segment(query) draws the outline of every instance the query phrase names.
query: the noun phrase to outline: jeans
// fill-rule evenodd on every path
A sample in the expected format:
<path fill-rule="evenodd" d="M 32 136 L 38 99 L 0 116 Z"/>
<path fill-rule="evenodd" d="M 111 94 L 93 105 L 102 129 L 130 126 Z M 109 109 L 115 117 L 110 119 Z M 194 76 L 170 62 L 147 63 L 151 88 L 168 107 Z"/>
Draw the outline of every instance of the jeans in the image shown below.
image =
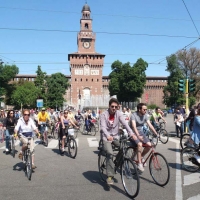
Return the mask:
<path fill-rule="evenodd" d="M 113 161 L 113 152 L 112 145 L 111 145 L 112 143 L 116 146 L 119 147 L 120 145 L 119 141 L 114 141 L 111 143 L 111 142 L 107 141 L 104 141 L 103 139 L 103 148 L 106 153 L 107 157 L 106 158 L 106 162 L 107 176 L 110 177 L 114 177 L 115 172 L 114 169 L 115 165 Z"/>
<path fill-rule="evenodd" d="M 92 120 L 85 120 L 86 131 L 89 132 L 90 130 L 89 131 L 89 126 L 93 125 L 94 124 L 90 121 Z"/>
<path fill-rule="evenodd" d="M 182 137 L 183 133 L 182 125 L 178 126 L 179 125 L 176 125 L 176 129 L 177 137 Z M 180 132 L 180 136 L 179 134 Z"/>
<path fill-rule="evenodd" d="M 10 130 L 6 129 L 5 132 L 6 148 L 8 149 L 9 147 L 9 141 L 11 140 L 11 136 L 14 132 L 14 130 L 12 129 L 8 129 Z"/>

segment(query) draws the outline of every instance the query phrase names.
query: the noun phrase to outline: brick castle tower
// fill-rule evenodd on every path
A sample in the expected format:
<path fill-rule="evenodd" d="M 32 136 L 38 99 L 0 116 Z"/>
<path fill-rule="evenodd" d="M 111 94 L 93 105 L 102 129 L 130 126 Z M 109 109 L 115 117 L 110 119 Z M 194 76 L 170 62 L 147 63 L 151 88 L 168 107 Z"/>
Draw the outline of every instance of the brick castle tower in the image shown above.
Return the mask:
<path fill-rule="evenodd" d="M 98 95 L 101 95 L 103 91 L 102 78 L 102 70 L 104 63 L 104 59 L 105 55 L 97 53 L 95 50 L 95 46 L 96 34 L 93 32 L 92 27 L 91 11 L 89 5 L 85 4 L 82 9 L 82 17 L 80 20 L 80 31 L 78 34 L 77 38 L 78 52 L 68 54 L 68 61 L 70 62 L 71 80 L 71 104 L 80 109 L 83 106 L 92 106 L 91 99 Z"/>

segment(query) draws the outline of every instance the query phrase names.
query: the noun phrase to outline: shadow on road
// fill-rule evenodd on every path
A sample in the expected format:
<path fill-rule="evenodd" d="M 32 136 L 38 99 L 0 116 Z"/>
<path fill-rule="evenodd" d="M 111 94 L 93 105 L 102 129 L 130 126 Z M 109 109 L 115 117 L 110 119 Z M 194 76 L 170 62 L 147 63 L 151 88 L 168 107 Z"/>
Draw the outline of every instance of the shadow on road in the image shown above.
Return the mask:
<path fill-rule="evenodd" d="M 24 171 L 24 163 L 22 162 L 20 162 L 18 163 L 13 166 L 13 170 L 16 171 Z"/>
<path fill-rule="evenodd" d="M 180 149 L 173 148 L 169 148 L 167 149 L 175 152 L 180 152 Z"/>
<path fill-rule="evenodd" d="M 59 149 L 52 149 L 53 152 L 59 155 L 61 155 Z"/>
<path fill-rule="evenodd" d="M 109 188 L 105 182 L 101 180 L 99 173 L 100 172 L 94 171 L 86 171 L 88 172 L 84 172 L 83 175 L 86 179 L 88 179 L 91 183 L 95 183 L 101 185 L 105 191 L 109 191 Z M 112 185 L 111 188 L 112 188 L 119 192 L 120 193 L 125 195 L 126 196 L 127 196 L 126 193 L 115 185 Z"/>

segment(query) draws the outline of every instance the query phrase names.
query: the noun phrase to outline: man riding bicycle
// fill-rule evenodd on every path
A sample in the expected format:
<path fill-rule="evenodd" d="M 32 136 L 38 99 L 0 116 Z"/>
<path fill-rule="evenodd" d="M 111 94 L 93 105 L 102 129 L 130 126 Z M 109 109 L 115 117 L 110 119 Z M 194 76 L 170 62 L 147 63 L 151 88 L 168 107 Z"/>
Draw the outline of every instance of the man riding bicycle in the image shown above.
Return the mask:
<path fill-rule="evenodd" d="M 160 108 L 158 107 L 156 107 L 155 112 L 153 112 L 151 117 L 150 120 L 152 124 L 154 127 L 155 128 L 159 127 L 158 126 L 160 118 L 161 119 L 166 123 L 166 121 L 162 116 L 162 112 Z"/>
<path fill-rule="evenodd" d="M 32 153 L 32 168 L 34 169 L 37 167 L 34 164 L 34 156 L 33 151 L 34 153 L 33 138 L 33 131 L 34 131 L 39 135 L 38 129 L 37 128 L 34 123 L 34 122 L 30 117 L 30 111 L 26 109 L 24 110 L 23 111 L 23 117 L 22 117 L 18 120 L 17 125 L 16 125 L 14 130 L 15 134 L 15 137 L 18 133 L 21 142 L 22 142 L 23 145 L 21 150 L 18 156 L 20 160 L 23 156 L 23 152 L 27 149 L 28 138 L 26 137 L 32 137 L 30 141 L 30 149 Z"/>
<path fill-rule="evenodd" d="M 115 173 L 114 170 L 114 164 L 112 159 L 113 155 L 112 143 L 116 146 L 120 146 L 119 145 L 120 132 L 119 134 L 120 123 L 124 126 L 128 133 L 132 138 L 133 140 L 137 140 L 136 136 L 128 125 L 129 124 L 125 121 L 124 117 L 120 111 L 118 110 L 119 104 L 118 100 L 114 98 L 111 98 L 109 102 L 109 109 L 102 113 L 100 117 L 100 128 L 101 138 L 103 141 L 103 148 L 107 155 L 106 161 L 106 165 L 107 175 L 108 176 L 107 180 L 107 184 L 113 184 L 113 178 Z"/>
<path fill-rule="evenodd" d="M 157 133 L 154 128 L 150 122 L 146 113 L 147 109 L 146 104 L 142 103 L 139 103 L 137 106 L 137 111 L 132 114 L 131 119 L 131 126 L 136 135 L 138 139 L 139 140 L 133 141 L 131 141 L 133 146 L 137 146 L 138 165 L 138 169 L 142 172 L 144 171 L 144 168 L 142 162 L 144 162 L 144 157 L 148 152 L 150 149 L 150 147 L 145 147 L 142 153 L 142 144 L 146 144 L 147 146 L 151 146 L 151 144 L 149 140 L 146 136 L 143 131 L 143 125 L 147 123 L 149 127 L 153 132 L 156 136 L 157 134 Z"/>
<path fill-rule="evenodd" d="M 45 130 L 46 126 L 42 126 L 42 124 L 46 125 L 46 123 L 50 121 L 50 117 L 49 117 L 48 113 L 47 113 L 45 108 L 42 108 L 42 111 L 38 113 L 38 127 L 41 134 L 43 134 Z"/>
<path fill-rule="evenodd" d="M 54 109 L 51 109 L 49 115 L 50 120 L 51 132 L 54 132 L 56 122 L 58 121 L 57 117 L 54 111 Z"/>

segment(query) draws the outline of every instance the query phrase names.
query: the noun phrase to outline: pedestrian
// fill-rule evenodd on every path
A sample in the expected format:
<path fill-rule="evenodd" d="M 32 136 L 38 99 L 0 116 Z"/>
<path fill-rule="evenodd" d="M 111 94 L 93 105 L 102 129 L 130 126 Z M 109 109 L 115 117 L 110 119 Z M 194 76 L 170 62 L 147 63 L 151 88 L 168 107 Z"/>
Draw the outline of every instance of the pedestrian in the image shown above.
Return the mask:
<path fill-rule="evenodd" d="M 181 124 L 184 120 L 184 119 L 179 109 L 178 107 L 175 115 L 175 119 L 174 122 L 176 126 L 176 131 L 177 137 L 180 137 L 178 138 L 182 137 L 183 131 Z"/>

